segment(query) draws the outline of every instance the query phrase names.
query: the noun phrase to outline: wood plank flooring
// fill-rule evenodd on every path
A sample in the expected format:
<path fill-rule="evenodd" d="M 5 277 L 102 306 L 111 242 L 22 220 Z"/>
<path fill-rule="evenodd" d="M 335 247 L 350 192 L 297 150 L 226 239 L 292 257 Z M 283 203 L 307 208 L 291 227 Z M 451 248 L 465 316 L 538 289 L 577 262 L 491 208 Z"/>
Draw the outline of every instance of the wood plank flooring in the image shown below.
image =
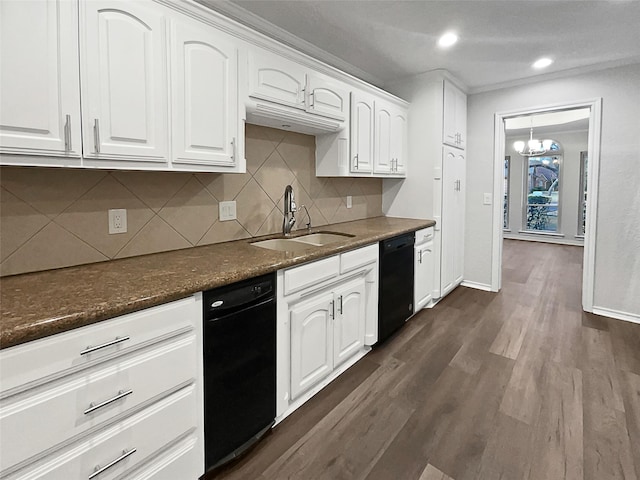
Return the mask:
<path fill-rule="evenodd" d="M 274 429 L 271 434 L 238 461 L 206 479 L 276 480 L 350 479 L 369 480 L 578 480 L 640 479 L 640 326 L 581 312 L 582 248 L 512 240 L 504 241 L 503 290 L 497 294 L 459 287 L 431 310 L 423 310 L 392 338 L 378 347 Z"/>

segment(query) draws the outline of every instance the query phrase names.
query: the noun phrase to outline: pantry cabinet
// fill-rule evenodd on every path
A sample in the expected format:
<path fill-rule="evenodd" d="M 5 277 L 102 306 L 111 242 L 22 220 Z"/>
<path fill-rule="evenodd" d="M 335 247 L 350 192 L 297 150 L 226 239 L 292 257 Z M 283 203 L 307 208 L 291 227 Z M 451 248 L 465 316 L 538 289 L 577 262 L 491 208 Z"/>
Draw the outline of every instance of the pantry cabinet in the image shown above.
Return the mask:
<path fill-rule="evenodd" d="M 440 283 L 441 295 L 445 295 L 462 282 L 463 278 L 464 236 L 465 192 L 465 152 L 451 147 L 443 147 L 442 190 L 441 239 L 442 244 L 441 257 L 441 279 Z"/>
<path fill-rule="evenodd" d="M 235 164 L 237 153 L 238 123 L 238 77 L 238 50 L 234 42 L 225 34 L 194 20 L 185 17 L 171 20 L 171 80 L 173 151 L 173 163 L 230 166 Z"/>
<path fill-rule="evenodd" d="M 95 0 L 81 3 L 80 27 L 81 45 L 83 125 L 83 154 L 86 158 L 159 162 L 167 165 L 169 160 L 168 143 L 169 132 L 168 121 L 168 86 L 166 56 L 166 38 L 164 9 L 150 2 L 129 2 L 121 0 Z"/>
<path fill-rule="evenodd" d="M 77 27 L 78 21 L 77 3 L 64 0 L 50 0 L 45 2 L 23 1 L 0 1 L 0 69 L 2 73 L 0 101 L 0 152 L 63 157 L 80 157 L 82 151 Z"/>
<path fill-rule="evenodd" d="M 449 80 L 444 80 L 443 85 L 443 101 L 444 105 L 443 110 L 443 143 L 461 149 L 465 149 L 466 145 L 466 131 L 467 101 L 466 94 L 454 85 Z"/>

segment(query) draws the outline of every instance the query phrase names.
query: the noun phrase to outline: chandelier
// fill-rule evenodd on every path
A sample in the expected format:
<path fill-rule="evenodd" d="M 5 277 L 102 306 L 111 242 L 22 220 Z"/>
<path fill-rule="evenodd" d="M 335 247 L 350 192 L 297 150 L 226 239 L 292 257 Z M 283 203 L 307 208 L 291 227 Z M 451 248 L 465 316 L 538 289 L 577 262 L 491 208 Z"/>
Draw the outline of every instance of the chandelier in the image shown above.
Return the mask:
<path fill-rule="evenodd" d="M 548 139 L 541 141 L 533 138 L 533 127 L 531 127 L 530 132 L 530 139 L 526 143 L 523 141 L 518 141 L 514 142 L 513 146 L 516 151 L 521 155 L 525 157 L 529 157 L 540 156 L 544 154 L 551 149 L 552 144 L 554 140 Z"/>

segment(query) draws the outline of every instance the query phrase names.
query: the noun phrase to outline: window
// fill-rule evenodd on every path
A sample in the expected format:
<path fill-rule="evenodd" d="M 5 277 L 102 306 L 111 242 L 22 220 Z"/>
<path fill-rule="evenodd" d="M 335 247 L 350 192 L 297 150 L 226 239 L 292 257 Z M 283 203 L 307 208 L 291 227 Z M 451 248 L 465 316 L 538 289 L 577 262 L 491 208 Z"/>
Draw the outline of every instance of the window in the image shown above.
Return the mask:
<path fill-rule="evenodd" d="M 504 163 L 504 187 L 503 210 L 503 229 L 508 230 L 509 228 L 509 191 L 510 169 L 510 156 L 506 156 Z"/>
<path fill-rule="evenodd" d="M 580 179 L 578 217 L 578 227 L 577 236 L 581 237 L 585 236 L 586 226 L 587 190 L 587 182 L 588 160 L 588 153 L 584 151 L 580 153 Z"/>
<path fill-rule="evenodd" d="M 525 191 L 525 206 L 526 212 L 524 230 L 531 232 L 542 232 L 557 233 L 559 226 L 558 218 L 559 210 L 559 190 L 561 155 L 553 156 L 529 157 L 525 159 L 527 169 Z"/>

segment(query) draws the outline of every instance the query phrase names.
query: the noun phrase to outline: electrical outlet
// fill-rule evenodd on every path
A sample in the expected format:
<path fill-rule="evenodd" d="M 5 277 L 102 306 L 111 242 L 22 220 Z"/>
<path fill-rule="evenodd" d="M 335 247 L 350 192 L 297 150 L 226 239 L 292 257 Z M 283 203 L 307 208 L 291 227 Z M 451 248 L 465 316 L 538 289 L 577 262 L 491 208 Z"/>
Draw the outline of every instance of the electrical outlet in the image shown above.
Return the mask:
<path fill-rule="evenodd" d="M 352 208 L 352 196 L 347 196 L 346 199 L 346 207 L 348 208 Z"/>
<path fill-rule="evenodd" d="M 492 194 L 490 193 L 484 193 L 483 196 L 483 204 L 486 205 L 491 205 L 492 203 Z"/>
<path fill-rule="evenodd" d="M 127 232 L 127 213 L 126 209 L 108 209 L 109 225 L 109 234 L 119 234 Z"/>
<path fill-rule="evenodd" d="M 225 221 L 234 220 L 237 218 L 236 209 L 236 201 L 224 201 L 219 203 L 219 221 Z"/>

